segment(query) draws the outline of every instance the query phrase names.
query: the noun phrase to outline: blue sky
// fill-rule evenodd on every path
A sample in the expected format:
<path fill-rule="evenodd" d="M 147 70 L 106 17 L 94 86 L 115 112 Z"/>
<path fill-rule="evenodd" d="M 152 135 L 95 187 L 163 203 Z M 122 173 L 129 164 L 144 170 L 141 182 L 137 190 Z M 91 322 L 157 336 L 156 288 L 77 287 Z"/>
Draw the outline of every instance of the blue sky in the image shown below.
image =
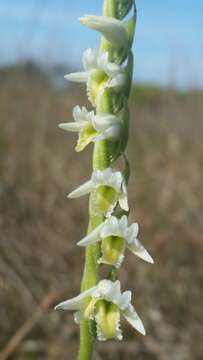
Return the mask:
<path fill-rule="evenodd" d="M 100 14 L 103 1 L 99 0 L 7 0 L 2 0 L 0 4 L 0 29 L 1 33 L 0 46 L 0 64 L 2 65 L 29 58 L 50 66 L 54 64 L 70 64 L 74 69 L 79 69 L 81 65 L 81 56 L 84 49 L 88 47 L 97 47 L 99 40 L 98 34 L 80 25 L 77 19 L 84 14 Z M 179 86 L 187 86 L 203 87 L 203 0 L 137 0 L 138 18 L 136 36 L 134 45 L 135 61 L 135 80 L 140 81 L 151 82 L 157 84 L 175 84 Z"/>

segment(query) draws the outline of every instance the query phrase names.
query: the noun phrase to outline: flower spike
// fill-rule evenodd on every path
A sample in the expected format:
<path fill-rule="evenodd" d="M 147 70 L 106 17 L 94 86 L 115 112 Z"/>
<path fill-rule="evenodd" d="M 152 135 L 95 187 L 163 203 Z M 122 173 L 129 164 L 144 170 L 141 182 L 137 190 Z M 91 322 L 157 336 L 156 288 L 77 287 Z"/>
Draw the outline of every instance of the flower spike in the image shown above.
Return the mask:
<path fill-rule="evenodd" d="M 94 109 L 89 111 L 86 107 L 77 105 L 73 109 L 73 121 L 59 124 L 60 129 L 78 134 L 75 150 L 79 152 L 86 148 L 90 143 L 94 143 L 93 166 L 92 174 L 88 180 L 70 193 L 68 198 L 76 198 L 89 194 L 89 217 L 88 234 L 78 242 L 78 246 L 86 248 L 84 271 L 81 286 L 81 292 L 78 296 L 62 302 L 55 307 L 56 310 L 74 310 L 74 320 L 80 325 L 80 348 L 78 356 L 78 360 L 92 359 L 93 351 L 93 342 L 96 337 L 101 341 L 112 339 L 122 340 L 122 333 L 120 321 L 122 315 L 138 332 L 145 335 L 145 330 L 142 322 L 134 308 L 131 301 L 132 293 L 128 291 L 121 292 L 121 286 L 117 271 L 124 259 L 126 249 L 130 250 L 136 256 L 149 263 L 154 263 L 153 259 L 138 239 L 139 228 L 137 223 L 128 224 L 128 215 L 129 211 L 127 191 L 127 186 L 130 175 L 130 165 L 125 154 L 126 147 L 128 142 L 130 116 L 128 99 L 131 91 L 133 76 L 133 60 L 132 45 L 134 37 L 136 24 L 136 9 L 135 0 L 104 0 L 102 16 L 85 15 L 79 19 L 82 24 L 102 34 L 100 45 L 98 49 L 89 48 L 85 50 L 82 57 L 83 71 L 65 75 L 65 79 L 86 85 L 88 98 Z M 101 266 L 107 267 L 108 279 L 99 281 Z M 119 168 L 124 164 L 122 170 L 116 170 L 117 161 L 121 156 L 124 161 L 118 162 Z"/>

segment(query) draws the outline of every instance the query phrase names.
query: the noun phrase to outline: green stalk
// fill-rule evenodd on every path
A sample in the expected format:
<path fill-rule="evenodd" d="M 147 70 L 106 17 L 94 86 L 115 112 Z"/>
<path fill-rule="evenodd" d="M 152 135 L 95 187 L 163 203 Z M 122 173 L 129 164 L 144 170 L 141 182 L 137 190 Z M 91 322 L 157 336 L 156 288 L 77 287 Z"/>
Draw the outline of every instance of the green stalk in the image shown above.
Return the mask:
<path fill-rule="evenodd" d="M 99 266 L 97 261 L 100 256 L 100 243 L 95 245 L 89 245 L 86 247 L 85 260 L 85 265 L 81 285 L 81 291 L 83 291 L 94 286 L 98 283 L 99 273 Z M 95 325 L 93 321 L 85 320 L 81 320 L 80 325 L 80 347 L 78 356 L 78 360 L 91 360 L 93 351 L 93 344 L 95 336 Z M 93 170 L 102 170 L 106 168 L 110 165 L 108 146 L 108 141 L 103 140 L 95 144 L 94 148 L 93 157 Z M 111 98 L 110 94 L 107 90 L 103 95 L 103 99 L 100 101 L 98 101 L 97 110 L 96 108 L 97 114 L 104 113 L 111 113 L 112 109 L 111 104 Z M 116 10 L 116 0 L 104 0 L 103 15 L 115 17 Z M 90 215 L 88 229 L 88 233 L 92 231 L 96 227 L 104 220 L 102 216 L 101 217 L 97 216 L 90 211 Z M 90 204 L 92 200 L 90 195 Z M 84 302 L 84 307 L 86 304 Z M 92 208 L 90 205 L 90 209 Z"/>
<path fill-rule="evenodd" d="M 100 243 L 95 245 L 89 245 L 86 247 L 85 260 L 85 264 L 83 276 L 81 286 L 81 292 L 87 289 L 96 285 L 98 281 L 99 273 L 99 266 L 97 261 L 100 256 Z M 78 360 L 91 360 L 93 349 L 93 343 L 95 335 L 94 326 L 93 322 L 88 320 L 81 320 L 80 325 L 80 347 Z M 102 170 L 109 166 L 108 155 L 108 145 L 106 141 L 101 141 L 95 145 L 94 150 L 93 161 L 94 169 Z M 99 217 L 94 215 L 95 214 L 90 214 L 89 224 L 88 229 L 88 233 L 92 231 L 96 227 L 103 221 L 103 217 Z M 86 304 L 84 302 L 84 307 Z M 90 199 L 91 202 L 91 196 Z"/>
<path fill-rule="evenodd" d="M 81 286 L 81 291 L 85 290 L 96 285 L 98 281 L 99 273 L 99 266 L 97 261 L 100 256 L 100 243 L 95 245 L 88 245 L 86 249 L 85 260 L 85 266 Z M 94 333 L 94 325 L 92 321 L 85 320 L 81 320 L 80 325 L 80 341 L 79 360 L 90 360 L 92 356 L 93 349 Z M 94 169 L 102 170 L 109 166 L 108 155 L 108 145 L 106 141 L 101 141 L 95 145 L 94 150 L 93 161 Z M 88 232 L 90 232 L 103 221 L 103 217 L 99 217 L 94 215 L 95 214 L 90 214 L 89 224 L 88 228 Z M 85 302 L 84 306 L 87 304 Z M 90 199 L 91 202 L 91 196 Z"/>

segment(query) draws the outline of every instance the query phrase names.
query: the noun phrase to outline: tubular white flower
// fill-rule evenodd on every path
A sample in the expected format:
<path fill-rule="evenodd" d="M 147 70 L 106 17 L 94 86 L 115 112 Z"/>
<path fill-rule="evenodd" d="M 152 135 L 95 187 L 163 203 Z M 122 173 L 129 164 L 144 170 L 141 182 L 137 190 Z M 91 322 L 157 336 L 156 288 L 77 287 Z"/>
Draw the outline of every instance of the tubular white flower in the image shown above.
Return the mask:
<path fill-rule="evenodd" d="M 80 22 L 84 25 L 99 32 L 115 47 L 119 48 L 128 46 L 128 36 L 124 23 L 121 21 L 111 17 L 100 16 L 88 15 L 84 15 L 84 16 L 80 18 Z"/>
<path fill-rule="evenodd" d="M 129 209 L 128 204 L 126 187 L 125 180 L 123 175 L 120 171 L 116 171 L 110 168 L 106 168 L 105 170 L 97 170 L 93 171 L 91 179 L 80 186 L 75 190 L 71 192 L 68 196 L 70 198 L 77 198 L 84 195 L 88 194 L 96 190 L 98 203 L 99 211 L 105 212 L 105 216 L 110 216 L 118 201 L 120 206 L 123 210 L 128 211 Z"/>
<path fill-rule="evenodd" d="M 104 249 L 105 253 L 102 254 L 102 258 L 98 262 L 105 263 L 109 263 L 114 266 L 119 267 L 120 266 L 124 256 L 125 247 L 127 247 L 131 252 L 145 261 L 150 263 L 154 263 L 152 258 L 137 238 L 139 228 L 137 223 L 134 223 L 128 226 L 127 216 L 123 215 L 120 220 L 112 215 L 107 219 L 89 234 L 80 241 L 78 243 L 79 246 L 86 246 L 101 241 L 103 242 L 102 250 Z M 109 250 L 105 252 L 105 247 Z"/>
<path fill-rule="evenodd" d="M 105 87 L 112 88 L 117 91 L 118 91 L 124 86 L 126 81 L 126 77 L 125 68 L 119 65 L 109 62 L 109 57 L 107 52 L 101 54 L 98 50 L 89 48 L 83 52 L 83 65 L 86 72 L 72 73 L 65 75 L 65 79 L 76 82 L 87 82 L 87 89 L 88 97 L 91 102 L 95 107 L 96 103 L 96 99 L 99 93 L 104 90 Z"/>
<path fill-rule="evenodd" d="M 66 131 L 79 132 L 79 137 L 76 148 L 76 151 L 82 151 L 91 141 L 96 142 L 101 140 L 108 139 L 114 141 L 118 140 L 121 132 L 121 124 L 120 119 L 116 116 L 111 114 L 107 114 L 95 115 L 94 111 L 88 112 L 85 107 L 80 108 L 79 106 L 75 106 L 73 110 L 73 115 L 75 122 L 65 123 L 59 124 L 60 128 Z"/>
<path fill-rule="evenodd" d="M 120 329 L 120 314 L 122 314 L 129 323 L 139 332 L 145 336 L 145 330 L 142 322 L 131 303 L 131 291 L 126 291 L 121 294 L 120 281 L 101 280 L 98 285 L 85 291 L 76 297 L 61 303 L 54 308 L 57 310 L 77 310 L 76 316 L 77 322 L 82 317 L 88 319 L 94 319 L 97 324 L 97 333 L 99 340 L 103 341 L 109 338 L 116 338 L 120 340 L 122 339 L 122 333 Z M 84 310 L 84 301 L 89 298 L 90 298 L 89 303 Z M 80 314 L 77 314 L 79 310 Z"/>

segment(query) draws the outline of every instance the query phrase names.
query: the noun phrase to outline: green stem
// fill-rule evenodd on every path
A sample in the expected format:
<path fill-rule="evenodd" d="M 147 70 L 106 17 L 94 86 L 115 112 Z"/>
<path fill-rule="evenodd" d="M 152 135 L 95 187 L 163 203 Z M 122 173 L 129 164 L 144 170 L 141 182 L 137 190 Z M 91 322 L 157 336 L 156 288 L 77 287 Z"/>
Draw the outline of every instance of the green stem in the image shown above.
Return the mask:
<path fill-rule="evenodd" d="M 81 292 L 89 288 L 94 286 L 97 282 L 98 272 L 98 267 L 97 260 L 99 251 L 98 246 L 89 245 L 86 250 L 85 261 L 85 265 L 83 277 L 81 287 Z M 92 326 L 91 322 L 87 320 L 81 320 L 80 325 L 80 347 L 78 359 L 81 360 L 90 360 L 92 355 L 93 347 L 93 342 L 94 338 L 93 334 L 91 330 Z M 90 225 L 88 230 L 91 231 L 90 229 L 92 228 L 91 219 L 90 220 Z"/>
<path fill-rule="evenodd" d="M 85 290 L 96 285 L 98 281 L 99 270 L 99 266 L 97 261 L 100 256 L 100 244 L 86 246 L 88 247 L 86 248 L 85 261 L 85 266 L 81 286 L 81 291 Z M 90 360 L 92 356 L 93 349 L 94 333 L 94 325 L 92 321 L 85 320 L 81 320 L 80 325 L 80 347 L 78 360 Z M 101 141 L 95 145 L 94 152 L 93 161 L 93 165 L 94 169 L 101 170 L 109 166 L 108 159 L 108 145 L 106 141 Z M 88 232 L 90 232 L 103 221 L 103 217 L 99 217 L 94 215 L 95 214 L 90 214 L 89 226 L 88 227 Z M 87 304 L 85 302 L 84 306 Z M 91 196 L 90 199 L 91 202 Z"/>
<path fill-rule="evenodd" d="M 99 270 L 99 266 L 97 261 L 100 256 L 100 244 L 86 246 L 88 247 L 86 249 L 85 262 L 85 266 L 82 281 L 81 287 L 81 291 L 85 290 L 96 285 L 98 281 Z M 92 356 L 94 336 L 94 331 L 92 321 L 85 320 L 81 320 L 80 327 L 80 341 L 79 360 L 90 360 Z M 108 147 L 108 143 L 105 139 L 95 144 L 94 148 L 93 161 L 93 166 L 94 170 L 102 170 L 106 168 L 110 165 L 109 160 Z M 109 93 L 108 95 L 104 94 L 103 100 L 97 108 L 97 113 L 102 112 L 110 112 L 111 107 L 111 103 Z M 88 229 L 88 232 L 90 232 L 103 221 L 103 217 L 96 216 L 95 214 L 90 212 L 90 217 Z M 90 195 L 90 202 L 92 201 Z M 90 209 L 92 208 L 90 205 Z"/>
<path fill-rule="evenodd" d="M 116 2 L 118 2 L 118 0 L 104 0 L 103 10 L 103 14 L 104 16 L 108 16 L 111 17 L 116 18 Z"/>
<path fill-rule="evenodd" d="M 118 0 L 104 0 L 103 11 L 103 16 L 111 17 L 116 18 L 116 2 L 118 2 Z M 111 56 L 111 52 L 112 46 L 104 37 L 101 38 L 100 51 L 103 52 L 109 52 L 109 56 Z"/>
<path fill-rule="evenodd" d="M 84 271 L 81 284 L 81 292 L 89 288 L 94 286 L 98 283 L 99 273 L 99 266 L 97 261 L 100 256 L 100 244 L 87 246 L 85 256 L 85 264 Z M 91 360 L 93 351 L 93 345 L 95 334 L 95 325 L 93 321 L 81 320 L 80 325 L 80 347 L 79 351 L 78 360 Z M 109 154 L 108 149 L 108 143 L 105 139 L 95 144 L 94 148 L 93 159 L 93 170 L 102 170 L 110 166 Z M 111 97 L 109 92 L 105 90 L 102 100 L 98 102 L 97 109 L 97 114 L 102 113 L 110 113 L 112 109 L 111 104 Z M 118 0 L 104 0 L 103 15 L 115 17 L 116 1 Z M 89 221 L 88 232 L 90 232 L 96 227 L 104 220 L 102 216 L 100 217 L 94 214 L 90 213 L 90 217 Z M 90 197 L 90 203 L 91 201 L 91 195 Z M 84 302 L 84 306 L 86 305 Z"/>

